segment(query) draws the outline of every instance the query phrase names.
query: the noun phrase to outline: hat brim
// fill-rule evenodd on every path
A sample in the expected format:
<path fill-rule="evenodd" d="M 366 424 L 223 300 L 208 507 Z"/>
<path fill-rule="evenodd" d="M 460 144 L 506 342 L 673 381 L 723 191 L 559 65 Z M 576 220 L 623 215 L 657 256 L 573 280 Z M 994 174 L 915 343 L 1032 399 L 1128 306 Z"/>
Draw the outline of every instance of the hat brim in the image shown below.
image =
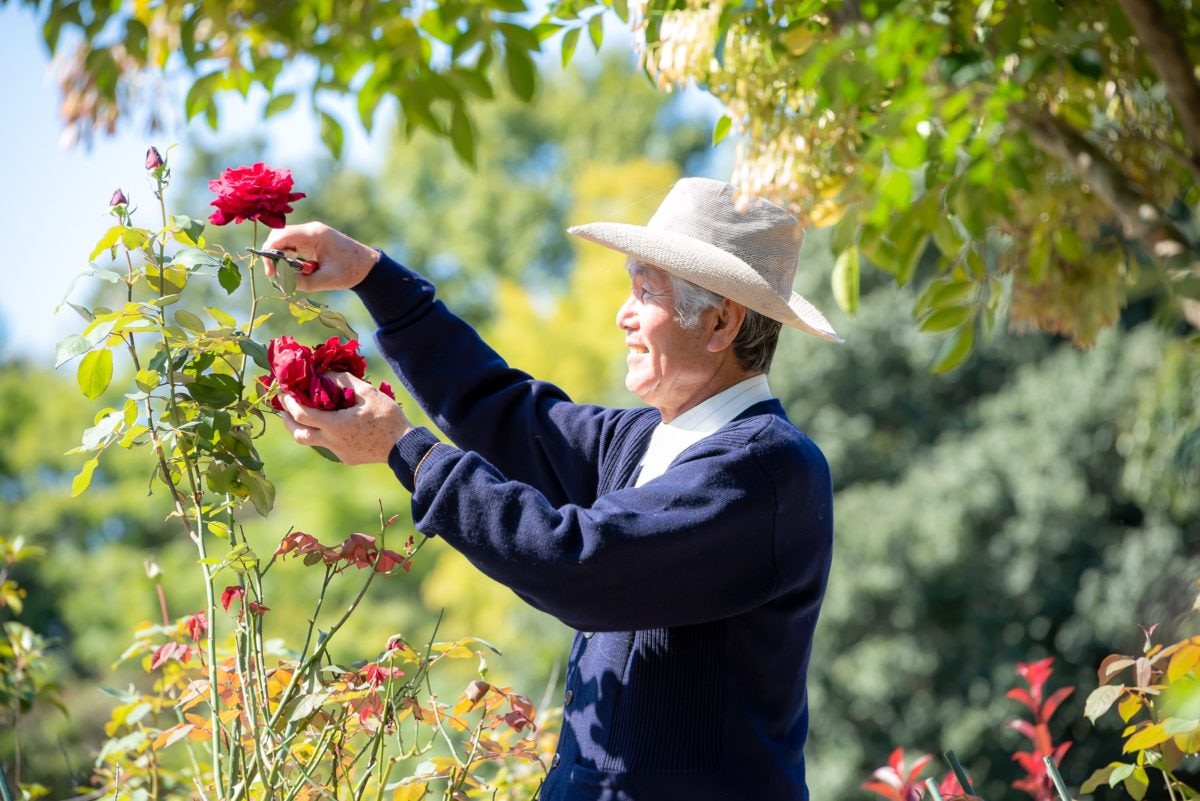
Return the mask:
<path fill-rule="evenodd" d="M 569 233 L 649 263 L 701 287 L 741 304 L 774 320 L 830 341 L 843 342 L 824 316 L 813 304 L 790 288 L 779 288 L 791 294 L 787 298 L 744 261 L 714 245 L 678 232 L 624 223 L 599 222 L 570 227 Z"/>

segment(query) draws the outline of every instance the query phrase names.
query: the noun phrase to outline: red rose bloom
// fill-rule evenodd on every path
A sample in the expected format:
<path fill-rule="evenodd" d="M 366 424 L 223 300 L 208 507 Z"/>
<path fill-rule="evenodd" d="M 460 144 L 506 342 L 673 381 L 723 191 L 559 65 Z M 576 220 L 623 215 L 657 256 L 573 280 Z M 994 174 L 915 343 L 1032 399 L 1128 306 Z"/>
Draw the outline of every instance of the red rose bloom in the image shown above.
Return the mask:
<path fill-rule="evenodd" d="M 346 372 L 363 379 L 366 369 L 366 360 L 358 354 L 359 342 L 353 339 L 342 345 L 337 336 L 332 336 L 326 342 L 319 345 L 313 350 L 313 363 L 319 373 L 334 372 Z"/>
<path fill-rule="evenodd" d="M 291 203 L 307 196 L 303 193 L 293 192 L 293 181 L 290 170 L 272 168 L 259 161 L 253 165 L 225 169 L 219 178 L 209 182 L 209 188 L 218 196 L 210 204 L 218 209 L 209 218 L 214 225 L 224 225 L 230 222 L 239 223 L 248 220 L 259 220 L 271 228 L 282 228 L 285 223 L 285 215 L 293 211 Z"/>
<path fill-rule="evenodd" d="M 283 336 L 271 341 L 268 347 L 268 360 L 271 366 L 271 373 L 258 379 L 265 390 L 277 381 L 281 389 L 302 405 L 328 411 L 352 407 L 357 399 L 353 388 L 337 386 L 327 373 L 347 372 L 361 379 L 365 377 L 366 359 L 358 353 L 359 342 L 353 339 L 342 344 L 336 335 L 312 349 L 298 343 L 291 336 Z M 385 382 L 379 388 L 394 400 L 394 394 Z M 277 397 L 270 400 L 274 409 L 283 410 Z"/>

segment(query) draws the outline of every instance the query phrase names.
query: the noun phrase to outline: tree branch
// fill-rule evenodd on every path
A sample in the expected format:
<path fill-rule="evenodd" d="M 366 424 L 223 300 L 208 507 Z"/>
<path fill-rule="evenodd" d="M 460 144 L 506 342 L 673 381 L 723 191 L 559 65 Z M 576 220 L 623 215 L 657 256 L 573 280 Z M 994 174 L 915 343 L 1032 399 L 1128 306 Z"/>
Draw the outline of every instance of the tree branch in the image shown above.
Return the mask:
<path fill-rule="evenodd" d="M 1138 37 L 1142 49 L 1154 66 L 1171 100 L 1178 121 L 1190 148 L 1192 164 L 1200 165 L 1200 84 L 1195 75 L 1194 67 L 1182 40 L 1157 0 L 1119 0 L 1120 5 Z"/>
<path fill-rule="evenodd" d="M 1191 249 L 1190 243 L 1149 196 L 1100 149 L 1075 128 L 1043 108 L 1023 114 L 1024 129 L 1038 148 L 1071 169 L 1081 181 L 1085 182 L 1116 216 L 1128 237 L 1142 242 L 1155 257 L 1166 258 L 1177 256 Z"/>

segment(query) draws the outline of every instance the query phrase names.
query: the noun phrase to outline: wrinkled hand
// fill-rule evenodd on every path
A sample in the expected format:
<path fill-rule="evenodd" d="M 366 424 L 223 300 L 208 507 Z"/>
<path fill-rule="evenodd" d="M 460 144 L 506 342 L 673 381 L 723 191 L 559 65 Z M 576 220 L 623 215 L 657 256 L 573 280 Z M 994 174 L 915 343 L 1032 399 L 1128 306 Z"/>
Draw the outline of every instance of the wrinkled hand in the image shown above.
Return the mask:
<path fill-rule="evenodd" d="M 307 292 L 323 290 L 349 289 L 361 282 L 378 260 L 379 252 L 320 222 L 310 222 L 272 230 L 263 246 L 263 250 L 278 249 L 296 257 L 317 262 L 320 268 L 310 275 L 297 275 L 297 288 Z M 265 259 L 267 276 L 273 276 L 277 268 L 273 260 Z"/>
<path fill-rule="evenodd" d="M 369 383 L 347 373 L 327 373 L 338 387 L 352 387 L 357 398 L 353 407 L 336 411 L 325 411 L 304 407 L 285 393 L 280 394 L 279 399 L 284 408 L 282 418 L 297 444 L 324 447 L 331 451 L 344 463 L 349 465 L 385 463 L 395 442 L 413 427 L 400 405 Z"/>

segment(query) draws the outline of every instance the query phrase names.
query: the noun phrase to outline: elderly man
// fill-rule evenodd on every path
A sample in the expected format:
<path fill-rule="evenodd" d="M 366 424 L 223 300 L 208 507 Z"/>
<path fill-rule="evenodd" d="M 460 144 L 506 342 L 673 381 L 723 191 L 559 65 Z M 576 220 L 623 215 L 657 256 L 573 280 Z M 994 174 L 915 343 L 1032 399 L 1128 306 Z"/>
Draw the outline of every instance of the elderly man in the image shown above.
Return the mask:
<path fill-rule="evenodd" d="M 322 413 L 285 400 L 285 419 L 297 443 L 328 447 L 348 464 L 386 462 L 411 494 L 416 528 L 444 539 L 485 573 L 578 631 L 568 659 L 562 736 L 541 793 L 543 801 L 791 800 L 807 798 L 803 754 L 808 725 L 806 670 L 831 556 L 832 500 L 828 467 L 818 448 L 790 423 L 765 380 L 782 323 L 837 342 L 824 316 L 791 289 L 803 232 L 789 213 L 763 200 L 739 201 L 731 185 L 703 179 L 683 179 L 673 187 L 647 226 L 596 222 L 570 232 L 626 254 L 633 288 L 615 319 L 628 345 L 626 384 L 649 408 L 611 409 L 572 403 L 561 390 L 512 368 L 435 298 L 432 284 L 387 257 L 319 223 L 274 231 L 266 244 L 319 262 L 319 271 L 298 280 L 302 290 L 353 288 L 378 324 L 377 343 L 400 379 L 454 445 L 410 424 L 399 405 L 357 378 L 340 376 L 359 397 L 353 409 Z"/>

